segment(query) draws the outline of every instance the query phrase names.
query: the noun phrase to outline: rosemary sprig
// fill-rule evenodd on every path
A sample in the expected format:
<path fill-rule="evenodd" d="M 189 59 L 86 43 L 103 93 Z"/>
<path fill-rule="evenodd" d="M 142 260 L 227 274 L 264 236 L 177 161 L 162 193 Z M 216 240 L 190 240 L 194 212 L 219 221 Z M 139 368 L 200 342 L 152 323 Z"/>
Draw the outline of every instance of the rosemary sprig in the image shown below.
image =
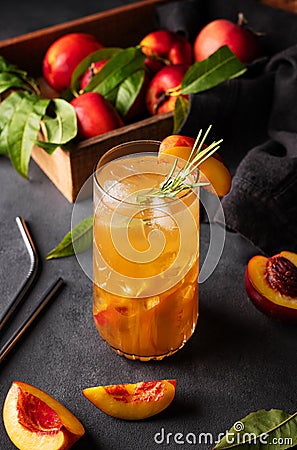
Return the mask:
<path fill-rule="evenodd" d="M 213 142 L 207 147 L 203 148 L 204 144 L 212 126 L 211 124 L 201 139 L 201 137 L 203 132 L 201 128 L 197 136 L 188 159 L 184 167 L 180 169 L 175 173 L 178 161 L 178 158 L 176 158 L 169 173 L 161 184 L 159 188 L 149 193 L 149 197 L 166 197 L 170 198 L 175 197 L 183 191 L 197 187 L 209 185 L 209 183 L 196 181 L 195 183 L 188 183 L 187 178 L 198 169 L 200 165 L 210 157 L 214 153 L 218 150 L 223 139 Z"/>

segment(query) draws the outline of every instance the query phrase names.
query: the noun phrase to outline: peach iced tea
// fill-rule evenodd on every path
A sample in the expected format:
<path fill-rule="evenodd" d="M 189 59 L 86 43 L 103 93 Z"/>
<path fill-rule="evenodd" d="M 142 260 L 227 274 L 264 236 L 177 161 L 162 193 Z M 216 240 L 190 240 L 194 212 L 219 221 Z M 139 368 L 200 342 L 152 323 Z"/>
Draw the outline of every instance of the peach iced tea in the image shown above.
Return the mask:
<path fill-rule="evenodd" d="M 197 322 L 198 310 L 199 200 L 196 192 L 187 191 L 179 198 L 164 198 L 156 197 L 152 194 L 170 170 L 174 158 L 167 162 L 157 160 L 157 144 L 153 141 L 136 142 L 124 144 L 131 147 L 131 153 L 108 161 L 99 167 L 95 175 L 94 190 L 94 290 L 93 313 L 96 326 L 101 336 L 116 352 L 129 358 L 143 360 L 160 359 L 175 352 L 183 346 L 193 333 Z M 140 146 L 142 153 L 134 153 Z"/>

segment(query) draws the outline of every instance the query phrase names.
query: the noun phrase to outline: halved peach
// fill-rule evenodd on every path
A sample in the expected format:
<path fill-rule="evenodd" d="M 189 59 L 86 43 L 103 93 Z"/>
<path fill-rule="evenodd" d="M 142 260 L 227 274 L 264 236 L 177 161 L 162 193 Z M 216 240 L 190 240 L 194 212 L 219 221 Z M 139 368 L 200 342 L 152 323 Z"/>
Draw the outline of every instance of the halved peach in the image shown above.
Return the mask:
<path fill-rule="evenodd" d="M 224 196 L 230 191 L 231 185 L 231 176 L 220 155 L 215 153 L 199 165 L 199 182 L 209 182 L 210 184 L 203 187 L 211 193 L 215 193 L 220 197 Z M 191 137 L 179 135 L 169 135 L 161 143 L 159 149 L 159 159 L 162 160 L 162 155 L 169 154 L 184 160 L 189 160 L 195 140 Z"/>
<path fill-rule="evenodd" d="M 297 322 L 297 254 L 289 251 L 283 251 L 269 258 L 259 255 L 257 255 L 250 259 L 246 269 L 244 278 L 246 291 L 253 304 L 262 312 L 268 316 L 284 321 Z"/>
<path fill-rule="evenodd" d="M 159 413 L 169 406 L 175 396 L 176 384 L 176 380 L 157 380 L 159 381 L 140 382 L 133 384 L 125 384 L 102 386 L 93 387 L 84 389 L 83 393 L 88 400 L 92 402 L 95 406 L 110 416 L 126 420 L 140 420 L 150 417 Z"/>
<path fill-rule="evenodd" d="M 168 153 L 175 156 L 180 157 L 186 160 L 189 158 L 192 148 L 195 142 L 195 139 L 191 137 L 180 135 L 170 135 L 164 138 L 161 142 L 159 149 L 159 155 L 163 153 Z M 178 148 L 180 147 L 184 148 L 182 151 L 184 153 L 181 155 L 181 150 L 176 150 L 176 146 Z M 184 147 L 188 147 L 186 149 Z"/>
<path fill-rule="evenodd" d="M 84 428 L 75 416 L 59 402 L 45 392 L 33 386 L 23 382 L 18 381 L 14 381 L 9 390 L 6 397 L 3 408 L 3 419 L 5 428 L 9 437 L 16 447 L 22 450 L 68 450 L 85 432 Z"/>
<path fill-rule="evenodd" d="M 199 177 L 199 182 L 208 182 L 211 184 L 203 187 L 211 193 L 216 193 L 220 197 L 225 196 L 230 191 L 232 179 L 229 171 L 222 160 L 218 158 L 220 156 L 214 154 L 202 163 L 199 167 L 200 172 Z"/>

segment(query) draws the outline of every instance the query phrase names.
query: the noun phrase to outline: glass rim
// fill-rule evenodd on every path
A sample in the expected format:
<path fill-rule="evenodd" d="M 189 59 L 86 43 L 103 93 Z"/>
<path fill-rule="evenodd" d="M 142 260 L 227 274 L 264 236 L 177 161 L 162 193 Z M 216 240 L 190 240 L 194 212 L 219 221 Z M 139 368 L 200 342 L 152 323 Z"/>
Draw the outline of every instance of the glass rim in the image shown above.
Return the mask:
<path fill-rule="evenodd" d="M 113 147 L 103 154 L 100 158 L 96 165 L 95 171 L 93 173 L 93 178 L 96 186 L 103 194 L 108 196 L 111 199 L 119 203 L 129 206 L 134 206 L 138 204 L 134 202 L 129 202 L 125 200 L 120 199 L 110 194 L 100 183 L 96 175 L 105 165 L 117 160 L 123 158 L 123 156 L 118 157 L 113 160 L 109 161 L 105 164 L 98 168 L 98 166 L 103 158 L 113 153 L 117 150 L 128 145 L 151 144 L 160 144 L 160 141 L 156 140 L 144 139 L 143 140 L 139 139 L 139 140 L 128 141 L 117 145 Z M 189 188 L 189 191 L 185 191 L 185 192 L 182 196 L 170 198 L 171 197 L 166 197 L 166 201 L 161 197 L 159 198 L 164 200 L 158 204 L 151 206 L 154 208 L 159 208 L 166 205 L 170 204 L 171 205 L 178 202 L 194 193 L 196 195 L 194 190 Z M 167 155 L 177 160 L 186 161 L 173 155 L 167 154 Z M 135 152 L 124 156 L 135 155 L 141 155 L 143 152 Z M 157 154 L 157 152 L 147 151 L 142 154 Z"/>

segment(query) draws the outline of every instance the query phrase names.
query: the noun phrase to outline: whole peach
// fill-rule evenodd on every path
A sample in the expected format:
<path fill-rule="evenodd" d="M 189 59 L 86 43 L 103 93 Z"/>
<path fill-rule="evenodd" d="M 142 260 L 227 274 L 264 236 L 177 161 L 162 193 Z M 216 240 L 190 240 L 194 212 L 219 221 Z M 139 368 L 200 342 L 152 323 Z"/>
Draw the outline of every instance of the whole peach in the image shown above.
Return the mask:
<path fill-rule="evenodd" d="M 123 121 L 116 110 L 101 94 L 93 92 L 87 92 L 75 98 L 70 102 L 74 108 L 76 112 L 78 124 L 78 134 L 80 138 L 89 138 L 94 137 L 117 128 L 123 126 Z"/>
<path fill-rule="evenodd" d="M 249 30 L 228 20 L 222 19 L 218 19 L 207 24 L 198 34 L 194 43 L 194 57 L 195 61 L 202 61 L 208 57 L 217 50 L 224 45 L 227 45 L 230 49 L 242 62 L 247 63 L 252 61 L 261 55 L 261 51 L 259 41 L 256 35 Z"/>
<path fill-rule="evenodd" d="M 192 62 L 192 48 L 190 42 L 183 36 L 167 30 L 157 30 L 150 33 L 143 38 L 140 43 L 143 53 L 148 57 L 145 62 L 149 69 L 154 73 L 161 69 L 165 64 L 183 64 L 190 66 Z"/>
<path fill-rule="evenodd" d="M 89 66 L 87 70 L 83 76 L 81 80 L 80 87 L 84 90 L 91 80 L 96 74 L 100 72 L 100 71 L 105 65 L 108 61 L 108 59 L 104 59 L 93 63 Z"/>
<path fill-rule="evenodd" d="M 180 85 L 186 72 L 188 68 L 186 65 L 173 65 L 171 66 L 167 66 L 158 71 L 149 83 L 146 94 L 146 105 L 149 112 L 152 115 L 168 112 L 174 110 L 176 100 L 176 96 L 167 95 L 167 91 Z"/>
<path fill-rule="evenodd" d="M 49 85 L 59 92 L 61 92 L 69 87 L 71 83 L 71 77 L 74 70 L 81 61 L 90 54 L 102 48 L 104 46 L 93 36 L 86 33 L 69 33 L 57 39 L 48 49 L 43 59 L 43 75 Z"/>

